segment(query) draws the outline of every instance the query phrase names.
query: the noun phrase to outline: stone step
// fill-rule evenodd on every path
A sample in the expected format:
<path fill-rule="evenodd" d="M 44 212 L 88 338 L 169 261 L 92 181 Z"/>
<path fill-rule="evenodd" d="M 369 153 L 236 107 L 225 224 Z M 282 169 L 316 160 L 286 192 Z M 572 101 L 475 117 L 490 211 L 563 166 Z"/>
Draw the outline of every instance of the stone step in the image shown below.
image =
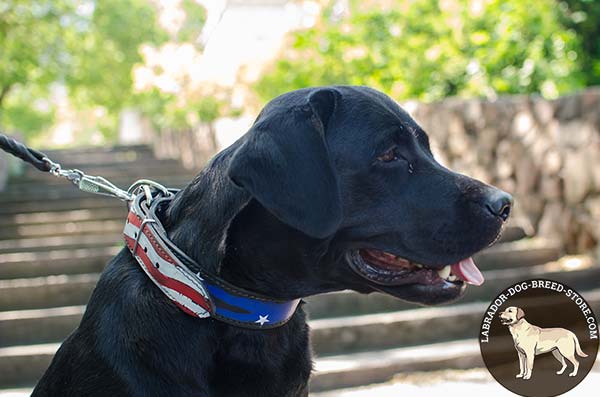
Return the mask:
<path fill-rule="evenodd" d="M 0 372 L 2 375 L 0 378 L 0 388 L 33 387 L 37 382 L 49 365 L 53 357 L 59 346 L 58 342 L 50 344 L 15 346 L 0 348 Z"/>
<path fill-rule="evenodd" d="M 99 278 L 99 273 L 91 273 L 87 274 L 65 275 L 5 280 L 0 280 L 0 311 L 7 311 L 23 309 L 33 309 L 75 305 L 79 305 L 87 303 L 89 297 Z"/>
<path fill-rule="evenodd" d="M 158 160 L 151 150 L 147 149 L 145 150 L 131 150 L 105 153 L 103 152 L 97 153 L 93 152 L 89 153 L 76 153 L 68 155 L 49 155 L 53 161 L 57 162 L 64 166 L 80 168 L 82 167 L 97 166 L 95 165 L 101 166 L 113 164 L 120 164 L 135 163 L 145 161 Z"/>
<path fill-rule="evenodd" d="M 41 173 L 40 180 L 33 181 L 15 179 L 10 182 L 5 190 L 1 193 L 4 198 L 14 198 L 14 196 L 39 196 L 47 190 L 51 190 L 54 192 L 62 191 L 67 192 L 71 186 L 64 178 L 57 178 L 50 175 Z M 143 178 L 157 179 L 161 178 L 163 182 L 169 183 L 173 180 L 180 184 L 184 184 L 191 180 L 197 174 L 180 168 L 173 169 L 161 169 L 160 172 L 149 173 L 140 171 L 130 172 L 123 170 L 113 177 L 109 178 L 112 183 L 125 188 L 130 185 L 133 181 Z M 93 174 L 85 170 L 86 174 L 104 176 L 104 174 Z"/>
<path fill-rule="evenodd" d="M 25 238 L 5 240 L 0 240 L 0 254 L 23 252 L 27 252 L 46 251 L 50 249 L 67 248 L 75 249 L 80 248 L 89 248 L 96 247 L 117 246 L 123 244 L 122 240 L 118 238 L 118 235 L 110 234 L 87 234 L 89 235 L 55 236 Z"/>
<path fill-rule="evenodd" d="M 484 366 L 481 357 L 477 340 L 471 339 L 454 341 L 409 347 L 403 347 L 391 349 L 357 353 L 344 354 L 333 356 L 317 358 L 315 362 L 315 369 L 310 384 L 311 392 L 360 386 L 368 384 L 386 382 L 400 372 L 429 371 L 441 369 L 466 369 Z"/>
<path fill-rule="evenodd" d="M 33 387 L 22 387 L 20 388 L 0 389 L 0 397 L 30 397 L 32 393 L 33 389 Z"/>
<path fill-rule="evenodd" d="M 96 146 L 87 146 L 68 148 L 60 148 L 40 149 L 40 151 L 53 158 L 62 161 L 78 156 L 103 155 L 111 155 L 123 152 L 129 152 L 133 151 L 138 152 L 152 151 L 152 146 L 145 144 L 135 144 L 133 145 Z"/>
<path fill-rule="evenodd" d="M 82 164 L 104 164 L 114 162 L 120 162 L 141 160 L 149 158 L 155 158 L 153 150 L 149 145 L 137 145 L 135 146 L 94 147 L 84 148 L 77 148 L 53 150 L 42 150 L 47 156 L 55 162 L 65 165 Z"/>
<path fill-rule="evenodd" d="M 113 220 L 95 220 L 89 221 L 67 222 L 27 225 L 9 226 L 3 226 L 0 230 L 0 240 L 23 238 L 58 236 L 76 236 L 90 234 L 96 234 L 101 233 L 109 235 L 117 235 L 123 230 L 124 222 L 124 218 Z"/>
<path fill-rule="evenodd" d="M 34 181 L 15 178 L 10 180 L 2 194 L 13 191 L 26 196 L 37 195 L 45 189 L 55 189 L 62 188 L 66 186 L 70 186 L 68 181 L 64 178 L 55 177 L 49 174 L 39 172 L 42 179 Z M 146 173 L 141 176 L 136 174 L 130 175 L 125 170 L 114 177 L 107 177 L 111 182 L 120 187 L 127 187 L 133 182 L 139 179 L 161 179 L 161 183 L 168 183 L 170 179 L 182 173 L 181 171 L 175 174 L 171 173 L 167 174 L 155 174 L 151 175 Z M 95 175 L 85 170 L 83 170 L 89 175 Z M 189 172 L 184 175 L 191 175 Z M 106 175 L 99 175 L 104 177 Z"/>
<path fill-rule="evenodd" d="M 192 171 L 186 171 L 180 164 L 174 164 L 167 166 L 159 164 L 154 164 L 153 161 L 146 161 L 139 164 L 132 165 L 124 164 L 107 167 L 94 166 L 81 170 L 88 175 L 98 175 L 109 179 L 127 176 L 133 178 L 154 178 L 174 176 L 184 173 L 187 174 L 196 174 Z M 11 180 L 10 184 L 22 185 L 28 183 L 42 183 L 53 177 L 47 173 L 37 171 L 34 169 L 22 175 L 18 178 Z M 63 167 L 70 168 L 67 164 Z"/>
<path fill-rule="evenodd" d="M 489 282 L 486 288 L 468 288 L 463 299 L 467 301 L 489 301 L 504 289 L 510 285 L 526 279 L 539 278 L 546 278 L 564 283 L 582 291 L 592 289 L 598 287 L 598 281 L 600 278 L 600 263 L 588 256 L 583 255 L 579 256 L 567 256 L 555 261 L 535 266 L 488 270 L 484 273 L 486 278 Z"/>
<path fill-rule="evenodd" d="M 66 306 L 62 307 L 0 312 L 0 347 L 4 347 L 22 345 L 30 345 L 46 343 L 54 343 L 63 341 L 79 324 L 85 310 L 85 306 Z"/>
<path fill-rule="evenodd" d="M 121 171 L 126 170 L 154 170 L 163 168 L 168 169 L 174 169 L 183 170 L 185 169 L 179 161 L 174 159 L 158 159 L 150 156 L 146 156 L 138 159 L 119 157 L 112 159 L 108 158 L 102 162 L 90 162 L 84 159 L 84 161 L 74 161 L 68 160 L 59 162 L 62 168 L 67 169 L 86 167 L 81 170 L 87 173 L 100 173 L 108 171 L 117 170 Z M 15 178 L 16 182 L 26 179 L 37 179 L 42 174 L 34 168 L 28 166 L 24 171 L 19 178 Z"/>
<path fill-rule="evenodd" d="M 470 368 L 468 369 L 440 369 L 432 371 L 413 371 L 396 374 L 389 381 L 349 388 L 337 389 L 322 392 L 310 393 L 311 397 L 396 397 L 400 396 L 421 397 L 444 396 L 475 396 L 498 397 L 515 397 L 513 393 L 501 387 L 486 368 Z M 570 397 L 589 397 L 597 394 L 600 381 L 600 372 L 597 364 L 578 386 L 564 395 Z M 29 394 L 19 394 L 9 397 L 25 397 Z M 596 362 L 600 361 L 600 357 Z"/>
<path fill-rule="evenodd" d="M 159 180 L 168 184 L 172 178 L 180 180 L 185 177 L 187 182 L 196 176 L 195 172 L 187 171 L 181 168 L 166 168 L 148 169 L 143 167 L 135 168 L 127 167 L 122 169 L 111 169 L 107 171 L 97 170 L 82 170 L 88 175 L 97 175 L 105 178 L 118 185 L 125 185 L 124 187 L 139 179 L 150 179 Z M 40 172 L 35 178 L 24 178 L 12 180 L 8 185 L 4 192 L 10 192 L 14 190 L 15 194 L 22 195 L 34 195 L 38 193 L 41 187 L 59 189 L 69 185 L 64 178 L 58 178 L 48 174 Z"/>
<path fill-rule="evenodd" d="M 29 252 L 21 252 L 5 254 L 0 254 L 0 280 L 58 275 L 89 273 L 97 273 L 101 272 L 108 261 L 120 251 L 121 247 L 111 246 L 109 247 L 99 247 L 76 249 L 61 249 L 45 251 Z"/>
<path fill-rule="evenodd" d="M 399 372 L 426 371 L 447 368 L 461 369 L 479 367 L 483 365 L 476 340 L 470 339 L 443 343 L 370 352 L 348 354 L 319 358 L 315 359 L 315 367 L 310 386 L 313 392 L 387 381 Z M 0 348 L 0 388 L 33 387 L 49 365 L 59 345 L 57 342 L 47 344 L 16 346 Z"/>
<path fill-rule="evenodd" d="M 7 216 L 14 216 L 18 215 L 44 212 L 63 211 L 78 209 L 103 210 L 110 209 L 122 209 L 126 208 L 126 204 L 119 200 L 114 198 L 90 194 L 83 198 L 59 200 L 41 201 L 34 201 L 18 203 L 7 203 L 0 205 L 0 218 Z"/>
<path fill-rule="evenodd" d="M 51 176 L 46 180 L 40 181 L 34 184 L 29 184 L 26 189 L 15 188 L 9 185 L 5 192 L 0 193 L 0 203 L 7 204 L 30 202 L 45 202 L 51 200 L 63 200 L 89 197 L 91 193 L 83 192 L 76 188 L 66 180 L 62 178 L 56 178 Z M 171 188 L 180 188 L 186 185 L 193 179 L 195 175 L 179 171 L 179 172 L 156 174 L 149 174 L 139 173 L 139 175 L 123 173 L 116 178 L 107 178 L 115 185 L 125 190 L 134 182 L 140 179 L 151 179 Z"/>
<path fill-rule="evenodd" d="M 448 369 L 444 368 L 428 371 L 406 371 L 392 375 L 388 382 L 367 384 L 348 388 L 336 389 L 310 393 L 310 397 L 395 397 L 399 396 L 426 397 L 448 395 L 453 396 L 458 395 L 500 397 L 509 397 L 515 395 L 500 387 L 486 368 L 475 367 L 466 369 Z M 577 387 L 565 395 L 571 397 L 588 397 L 597 394 L 597 388 L 600 383 L 600 370 L 596 364 L 593 369 Z M 32 387 L 25 387 L 21 388 L 0 389 L 0 397 L 29 397 L 32 392 Z M 600 362 L 600 356 L 595 362 Z"/>
<path fill-rule="evenodd" d="M 486 301 L 398 311 L 389 313 L 381 313 L 315 320 L 311 321 L 312 343 L 315 351 L 321 355 L 325 355 L 391 348 L 397 346 L 405 346 L 432 343 L 448 340 L 471 338 L 476 338 L 481 324 L 483 314 L 490 301 Z M 580 291 L 594 312 L 600 310 L 600 289 Z M 549 299 L 530 302 L 529 307 L 538 306 L 548 306 L 553 307 L 553 303 Z"/>
<path fill-rule="evenodd" d="M 523 226 L 522 222 L 513 218 L 505 228 L 498 242 L 499 243 L 515 241 L 523 239 L 527 237 L 532 237 L 528 235 L 527 228 Z"/>
<path fill-rule="evenodd" d="M 542 238 L 530 238 L 516 241 L 510 241 L 496 244 L 475 255 L 473 258 L 478 267 L 482 270 L 529 266 L 555 261 L 561 257 L 562 251 L 559 244 Z"/>
<path fill-rule="evenodd" d="M 50 224 L 62 224 L 72 222 L 101 221 L 108 220 L 122 220 L 127 213 L 126 206 L 121 205 L 119 209 L 112 208 L 88 209 L 73 209 L 61 211 L 54 211 L 12 214 L 4 214 L 0 219 L 0 228 L 4 229 L 9 227 L 45 225 Z"/>
<path fill-rule="evenodd" d="M 76 168 L 80 169 L 94 167 L 106 167 L 128 165 L 133 165 L 146 162 L 163 162 L 169 165 L 176 164 L 182 168 L 182 164 L 176 159 L 158 159 L 148 147 L 144 150 L 129 150 L 113 152 L 107 152 L 103 151 L 86 153 L 71 153 L 67 155 L 59 155 L 46 153 L 53 161 L 60 164 L 65 168 Z M 35 169 L 23 163 L 21 168 L 20 173 L 10 179 L 12 181 L 19 181 L 20 176 L 29 176 L 40 172 Z"/>

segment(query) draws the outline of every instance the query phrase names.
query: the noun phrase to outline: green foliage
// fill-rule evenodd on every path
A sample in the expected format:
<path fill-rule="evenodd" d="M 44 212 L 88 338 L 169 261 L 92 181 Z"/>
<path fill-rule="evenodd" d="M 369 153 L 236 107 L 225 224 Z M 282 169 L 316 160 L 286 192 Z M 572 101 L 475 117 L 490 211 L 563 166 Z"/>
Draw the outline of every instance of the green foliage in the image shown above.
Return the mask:
<path fill-rule="evenodd" d="M 342 84 L 368 85 L 387 92 L 397 99 L 415 98 L 430 101 L 454 95 L 479 96 L 539 92 L 550 97 L 581 87 L 584 82 L 579 65 L 581 49 L 580 40 L 573 30 L 565 28 L 561 23 L 563 16 L 556 2 L 547 0 L 535 1 L 507 0 L 397 0 L 392 7 L 382 9 L 371 2 L 353 2 L 348 17 L 336 17 L 330 7 L 313 29 L 293 33 L 291 48 L 254 87 L 260 96 L 266 100 L 286 91 L 311 85 Z"/>
<path fill-rule="evenodd" d="M 560 5 L 565 12 L 564 25 L 576 31 L 582 42 L 582 50 L 580 59 L 581 63 L 581 69 L 587 86 L 596 85 L 600 85 L 600 1 L 596 0 L 564 0 Z"/>
<path fill-rule="evenodd" d="M 164 92 L 154 88 L 139 94 L 139 105 L 145 115 L 147 115 L 152 122 L 157 130 L 167 129 L 180 130 L 187 130 L 198 124 L 199 122 L 210 123 L 214 121 L 222 114 L 225 107 L 224 102 L 213 95 L 201 95 L 194 98 L 189 98 L 182 103 L 176 95 Z"/>
<path fill-rule="evenodd" d="M 203 97 L 194 104 L 194 107 L 196 110 L 200 121 L 209 123 L 215 121 L 219 117 L 222 105 L 217 99 L 213 97 L 207 96 L 208 97 Z"/>
<path fill-rule="evenodd" d="M 136 95 L 141 110 L 153 123 L 158 130 L 166 129 L 181 130 L 188 130 L 200 122 L 210 123 L 217 119 L 222 113 L 224 102 L 215 96 L 212 87 L 206 89 L 205 85 L 198 87 L 192 80 L 187 69 L 166 71 L 167 68 L 155 64 L 151 66 L 144 64 L 143 68 L 149 69 L 154 78 L 152 82 L 146 84 Z M 181 0 L 181 8 L 185 15 L 184 19 L 178 27 L 172 31 L 168 42 L 169 46 L 182 48 L 191 44 L 195 53 L 200 54 L 202 50 L 199 40 L 206 18 L 206 10 L 194 0 Z M 171 92 L 158 87 L 158 76 L 165 77 L 174 82 Z M 169 62 L 168 55 L 162 55 L 163 61 Z M 160 52 L 160 48 L 156 50 Z"/>
<path fill-rule="evenodd" d="M 63 0 L 56 1 L 52 0 L 29 1 L 23 0 L 4 0 L 0 4 L 0 88 L 8 94 L 15 84 L 46 84 L 55 80 L 66 63 L 64 56 L 65 44 L 61 37 L 68 30 L 61 21 L 61 17 L 68 15 L 76 16 L 74 2 Z M 3 95 L 2 100 L 7 98 Z"/>
<path fill-rule="evenodd" d="M 185 20 L 182 25 L 178 30 L 176 37 L 176 42 L 187 42 L 196 43 L 202 31 L 202 29 L 206 20 L 206 10 L 193 0 L 182 0 L 182 8 L 185 14 Z"/>
<path fill-rule="evenodd" d="M 7 97 L 6 103 L 4 110 L 0 110 L 0 126 L 10 132 L 18 131 L 24 134 L 25 138 L 30 138 L 33 132 L 40 131 L 50 126 L 54 118 L 54 111 L 47 100 L 38 98 L 43 97 L 43 93 L 30 89 L 15 89 L 13 94 Z"/>
<path fill-rule="evenodd" d="M 159 43 L 167 39 L 166 33 L 157 27 L 155 11 L 147 0 L 102 0 L 95 2 L 95 7 L 90 18 L 83 21 L 81 25 L 70 30 L 65 40 L 68 48 L 70 70 L 65 79 L 71 95 L 79 105 L 92 106 L 102 106 L 108 109 L 110 113 L 117 113 L 123 106 L 131 104 L 132 94 L 132 67 L 143 60 L 138 50 L 142 43 Z"/>
<path fill-rule="evenodd" d="M 66 86 L 73 104 L 78 109 L 84 110 L 99 106 L 105 108 L 107 112 L 99 128 L 103 131 L 113 130 L 116 125 L 119 110 L 134 101 L 131 70 L 141 59 L 138 49 L 142 43 L 161 43 L 168 36 L 157 26 L 154 9 L 147 0 L 3 0 L 0 4 L 0 127 L 6 130 L 16 130 L 28 136 L 35 135 L 50 124 L 53 114 L 51 92 L 52 83 L 58 82 Z M 34 98 L 46 104 L 45 109 L 34 106 Z"/>
<path fill-rule="evenodd" d="M 64 53 L 65 45 L 62 38 L 66 28 L 59 22 L 62 15 L 74 14 L 75 6 L 73 2 L 63 0 L 59 1 L 48 0 L 44 1 L 7 0 L 0 2 L 0 128 L 7 130 L 15 130 L 26 134 L 37 131 L 48 125 L 52 117 L 52 110 L 43 111 L 33 105 L 35 98 L 47 97 L 49 84 L 57 79 L 65 65 Z"/>

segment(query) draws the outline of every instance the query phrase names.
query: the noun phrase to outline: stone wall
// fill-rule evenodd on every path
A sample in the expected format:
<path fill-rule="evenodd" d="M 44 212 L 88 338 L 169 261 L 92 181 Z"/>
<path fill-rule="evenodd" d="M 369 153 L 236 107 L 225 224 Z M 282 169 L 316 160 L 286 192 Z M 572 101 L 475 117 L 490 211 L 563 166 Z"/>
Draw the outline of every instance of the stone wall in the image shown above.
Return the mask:
<path fill-rule="evenodd" d="M 200 124 L 196 128 L 182 131 L 178 130 L 165 130 L 155 134 L 155 138 L 152 140 L 155 154 L 160 158 L 175 158 L 180 160 L 187 169 L 198 170 L 202 168 L 206 163 L 219 149 L 215 134 L 214 127 L 210 124 Z"/>
<path fill-rule="evenodd" d="M 437 156 L 448 167 L 498 186 L 514 195 L 516 216 L 527 220 L 538 235 L 559 241 L 567 252 L 583 252 L 599 246 L 600 238 L 600 86 L 575 94 L 550 101 L 536 96 L 519 96 L 503 97 L 494 101 L 451 99 L 432 104 L 406 103 L 405 107 L 429 134 Z"/>

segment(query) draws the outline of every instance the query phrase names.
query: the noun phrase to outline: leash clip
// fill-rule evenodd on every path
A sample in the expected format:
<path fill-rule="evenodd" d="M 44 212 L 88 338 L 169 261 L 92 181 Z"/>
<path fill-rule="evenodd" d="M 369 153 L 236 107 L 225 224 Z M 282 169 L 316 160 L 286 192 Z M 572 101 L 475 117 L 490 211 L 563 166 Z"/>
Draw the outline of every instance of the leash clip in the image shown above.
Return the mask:
<path fill-rule="evenodd" d="M 59 163 L 55 163 L 47 157 L 43 157 L 42 160 L 48 164 L 50 168 L 49 173 L 57 177 L 63 177 L 69 180 L 74 184 L 78 186 L 81 180 L 85 175 L 82 171 L 75 169 L 68 169 L 64 170 Z"/>
<path fill-rule="evenodd" d="M 77 169 L 62 169 L 61 165 L 52 161 L 47 157 L 42 158 L 50 167 L 49 173 L 57 177 L 63 177 L 69 180 L 81 190 L 85 192 L 114 197 L 118 198 L 125 201 L 131 201 L 135 196 L 121 189 L 103 177 L 86 175 L 85 173 Z"/>
<path fill-rule="evenodd" d="M 133 200 L 135 196 L 132 194 L 119 188 L 105 178 L 98 176 L 89 176 L 82 173 L 80 180 L 76 183 L 80 190 L 87 192 L 103 195 L 115 197 L 125 201 L 129 201 Z M 75 170 L 76 173 L 79 170 Z"/>
<path fill-rule="evenodd" d="M 131 185 L 127 191 L 121 189 L 106 179 L 100 176 L 90 176 L 77 169 L 62 169 L 61 165 L 52 161 L 48 158 L 44 156 L 43 160 L 49 165 L 50 169 L 48 172 L 57 177 L 63 177 L 67 179 L 77 186 L 80 190 L 91 193 L 119 198 L 124 201 L 132 201 L 140 190 L 144 192 L 148 204 L 151 204 L 153 197 L 151 188 L 160 192 L 163 197 L 169 197 L 174 194 L 162 185 L 154 181 L 146 179 L 142 179 L 135 182 Z"/>

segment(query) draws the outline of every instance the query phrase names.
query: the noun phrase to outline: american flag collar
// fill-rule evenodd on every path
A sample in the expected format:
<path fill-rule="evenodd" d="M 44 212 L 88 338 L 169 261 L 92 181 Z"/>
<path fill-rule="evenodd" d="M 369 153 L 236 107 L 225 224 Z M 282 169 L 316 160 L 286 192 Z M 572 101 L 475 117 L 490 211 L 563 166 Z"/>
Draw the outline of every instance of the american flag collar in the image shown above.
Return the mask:
<path fill-rule="evenodd" d="M 184 253 L 169 239 L 157 213 L 166 206 L 173 196 L 153 198 L 150 207 L 144 194 L 139 194 L 131 203 L 124 231 L 125 244 L 146 274 L 167 297 L 186 314 L 200 318 L 210 317 L 240 327 L 254 329 L 266 329 L 275 328 L 286 323 L 294 313 L 301 299 L 283 301 L 269 298 L 237 287 L 205 271 L 192 259 Z"/>

